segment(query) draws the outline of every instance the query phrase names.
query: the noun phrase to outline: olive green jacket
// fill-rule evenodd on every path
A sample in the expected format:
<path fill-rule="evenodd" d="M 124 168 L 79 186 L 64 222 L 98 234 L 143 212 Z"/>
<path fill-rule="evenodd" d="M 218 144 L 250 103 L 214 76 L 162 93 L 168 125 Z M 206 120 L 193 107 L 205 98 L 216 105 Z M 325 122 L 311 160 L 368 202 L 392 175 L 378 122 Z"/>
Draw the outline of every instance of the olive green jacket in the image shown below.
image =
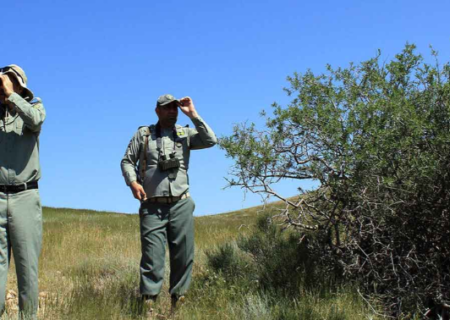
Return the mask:
<path fill-rule="evenodd" d="M 24 99 L 17 93 L 14 93 L 7 99 L 14 104 L 14 108 L 11 112 L 6 105 L 0 105 L 0 185 L 16 185 L 39 180 L 41 176 L 41 171 L 39 161 L 39 136 L 41 128 L 46 116 L 45 108 L 39 99 L 39 101 L 30 103 Z"/>
<path fill-rule="evenodd" d="M 144 149 L 145 136 L 148 132 L 147 127 L 140 127 L 129 143 L 124 156 L 121 162 L 121 169 L 127 185 L 139 180 L 142 185 L 148 197 L 179 196 L 188 191 L 189 187 L 188 175 L 187 172 L 189 167 L 190 151 L 193 150 L 207 148 L 214 146 L 217 142 L 216 136 L 210 127 L 204 122 L 201 117 L 191 119 L 196 129 L 176 125 L 176 137 L 174 142 L 173 130 L 161 130 L 162 149 L 167 157 L 172 153 L 175 143 L 175 154 L 179 161 L 181 166 L 177 169 L 172 169 L 176 176 L 170 179 L 168 171 L 161 171 L 158 166 L 159 153 L 157 149 L 157 138 L 154 125 L 150 127 L 150 133 L 148 137 L 147 157 L 145 173 L 145 177 L 139 177 L 136 169 L 140 164 L 140 154 Z"/>

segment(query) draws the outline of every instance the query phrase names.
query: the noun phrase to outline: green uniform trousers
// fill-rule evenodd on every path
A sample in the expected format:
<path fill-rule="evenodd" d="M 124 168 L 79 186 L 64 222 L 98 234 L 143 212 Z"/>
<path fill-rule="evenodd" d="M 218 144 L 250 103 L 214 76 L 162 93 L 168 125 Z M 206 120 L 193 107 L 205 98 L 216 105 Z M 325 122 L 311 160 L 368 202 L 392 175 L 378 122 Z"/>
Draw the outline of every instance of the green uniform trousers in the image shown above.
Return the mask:
<path fill-rule="evenodd" d="M 172 296 L 179 296 L 184 295 L 190 285 L 194 256 L 194 224 L 193 213 L 196 203 L 189 197 L 171 204 L 153 203 L 147 201 L 141 205 L 140 212 L 140 224 L 142 256 L 140 266 L 140 291 L 142 295 L 157 296 L 160 292 L 163 283 L 165 260 L 165 252 L 166 242 L 168 242 L 170 254 L 170 287 L 169 291 Z"/>
<path fill-rule="evenodd" d="M 38 297 L 38 261 L 41 249 L 42 239 L 42 211 L 38 189 L 33 189 L 17 193 L 7 194 L 0 192 L 0 308 L 0 312 L 3 313 L 5 309 L 5 294 L 11 247 L 13 252 L 15 261 L 18 285 L 18 293 L 20 314 L 22 319 L 36 319 L 37 310 L 39 302 Z"/>

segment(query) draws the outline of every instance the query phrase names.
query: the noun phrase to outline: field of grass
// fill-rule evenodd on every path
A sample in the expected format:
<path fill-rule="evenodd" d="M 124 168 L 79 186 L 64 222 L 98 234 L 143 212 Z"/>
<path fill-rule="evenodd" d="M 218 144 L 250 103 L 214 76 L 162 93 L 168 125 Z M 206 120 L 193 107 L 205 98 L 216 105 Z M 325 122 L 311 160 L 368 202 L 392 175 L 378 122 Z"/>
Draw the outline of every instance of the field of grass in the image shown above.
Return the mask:
<path fill-rule="evenodd" d="M 40 260 L 40 302 L 39 319 L 147 319 L 139 298 L 138 286 L 139 280 L 140 240 L 139 233 L 139 217 L 135 215 L 57 208 L 44 208 L 44 233 L 43 248 Z M 229 283 L 225 277 L 210 270 L 207 261 L 207 253 L 226 243 L 234 244 L 237 237 L 249 234 L 254 227 L 261 208 L 251 208 L 246 210 L 211 216 L 195 217 L 196 257 L 192 285 L 185 302 L 175 315 L 170 315 L 170 298 L 166 283 L 155 307 L 155 319 L 356 319 L 376 319 L 355 291 L 349 287 L 327 292 L 327 288 L 314 292 L 309 292 L 298 288 L 302 298 L 292 298 L 286 297 L 278 299 L 255 290 L 249 290 L 248 284 L 244 286 L 234 283 Z M 9 274 L 8 285 L 7 318 L 16 319 L 17 315 L 16 299 L 13 291 L 17 291 L 14 264 L 12 263 Z M 168 279 L 169 267 L 166 263 L 166 279 Z"/>

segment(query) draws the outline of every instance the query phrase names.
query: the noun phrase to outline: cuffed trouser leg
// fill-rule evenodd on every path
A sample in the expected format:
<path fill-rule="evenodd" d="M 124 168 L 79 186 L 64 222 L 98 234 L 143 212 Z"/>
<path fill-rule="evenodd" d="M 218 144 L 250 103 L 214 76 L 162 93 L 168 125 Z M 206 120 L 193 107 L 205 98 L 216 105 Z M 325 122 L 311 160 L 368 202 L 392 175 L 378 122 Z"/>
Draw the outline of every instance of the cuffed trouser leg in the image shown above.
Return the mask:
<path fill-rule="evenodd" d="M 189 197 L 175 203 L 170 210 L 170 220 L 168 228 L 168 239 L 170 254 L 171 273 L 170 274 L 170 294 L 173 296 L 179 296 L 184 295 L 190 285 L 194 258 L 194 223 L 193 214 L 195 207 L 194 201 Z"/>
<path fill-rule="evenodd" d="M 140 294 L 154 296 L 159 294 L 163 283 L 165 259 L 166 229 L 168 222 L 169 207 L 160 204 L 147 202 L 141 206 L 140 211 L 141 250 L 142 254 L 140 266 Z"/>
<path fill-rule="evenodd" d="M 7 278 L 9 264 L 10 250 L 9 246 L 8 229 L 8 224 L 7 209 L 8 205 L 7 200 L 7 195 L 3 193 L 0 193 L 0 316 L 5 310 L 5 298 Z"/>
<path fill-rule="evenodd" d="M 9 195 L 9 235 L 15 262 L 18 284 L 19 309 L 23 319 L 35 319 L 39 303 L 38 278 L 38 263 L 42 242 L 42 211 L 38 189 L 33 189 Z"/>

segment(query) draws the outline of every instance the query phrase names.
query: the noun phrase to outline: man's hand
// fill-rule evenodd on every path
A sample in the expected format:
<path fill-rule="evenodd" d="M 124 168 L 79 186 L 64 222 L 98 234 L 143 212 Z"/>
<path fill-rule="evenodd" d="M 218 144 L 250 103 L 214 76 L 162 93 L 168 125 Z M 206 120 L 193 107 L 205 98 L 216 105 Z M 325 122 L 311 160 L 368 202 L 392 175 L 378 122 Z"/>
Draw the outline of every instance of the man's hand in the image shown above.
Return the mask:
<path fill-rule="evenodd" d="M 198 115 L 195 109 L 194 103 L 190 97 L 184 97 L 179 100 L 180 102 L 180 108 L 183 113 L 190 118 L 194 118 L 198 117 Z"/>
<path fill-rule="evenodd" d="M 0 79 L 1 79 L 0 84 L 1 90 L 2 88 L 4 95 L 8 98 L 13 92 L 14 94 L 13 85 L 8 75 L 4 74 L 0 74 Z"/>
<path fill-rule="evenodd" d="M 132 191 L 134 197 L 139 200 L 142 201 L 146 200 L 147 198 L 146 194 L 142 186 L 136 181 L 135 181 L 131 183 L 130 187 Z"/>

